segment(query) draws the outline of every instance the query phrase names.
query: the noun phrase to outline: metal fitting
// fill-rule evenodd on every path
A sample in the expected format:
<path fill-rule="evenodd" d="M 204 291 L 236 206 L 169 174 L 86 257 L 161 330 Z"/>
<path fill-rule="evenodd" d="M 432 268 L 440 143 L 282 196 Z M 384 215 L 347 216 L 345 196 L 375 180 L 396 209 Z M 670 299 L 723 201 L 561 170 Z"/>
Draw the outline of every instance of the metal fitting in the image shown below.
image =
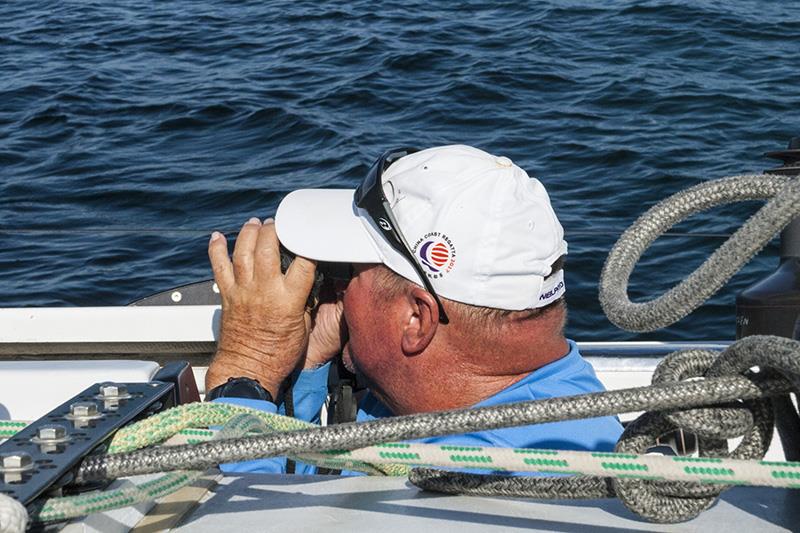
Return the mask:
<path fill-rule="evenodd" d="M 52 444 L 64 442 L 70 440 L 67 434 L 67 429 L 65 426 L 58 424 L 48 424 L 50 425 L 45 425 L 38 428 L 37 435 L 31 439 L 32 442 L 42 444 Z"/>
<path fill-rule="evenodd" d="M 109 383 L 104 383 L 99 386 L 100 393 L 98 397 L 102 399 L 113 399 L 117 400 L 131 398 L 131 396 L 128 392 L 127 385 L 108 382 Z"/>
<path fill-rule="evenodd" d="M 93 419 L 102 417 L 102 415 L 99 411 L 97 403 L 89 401 L 90 402 L 77 402 L 70 405 L 70 413 L 65 417 L 72 419 Z"/>
<path fill-rule="evenodd" d="M 0 472 L 20 472 L 32 469 L 33 467 L 33 459 L 31 455 L 25 452 L 0 453 Z"/>

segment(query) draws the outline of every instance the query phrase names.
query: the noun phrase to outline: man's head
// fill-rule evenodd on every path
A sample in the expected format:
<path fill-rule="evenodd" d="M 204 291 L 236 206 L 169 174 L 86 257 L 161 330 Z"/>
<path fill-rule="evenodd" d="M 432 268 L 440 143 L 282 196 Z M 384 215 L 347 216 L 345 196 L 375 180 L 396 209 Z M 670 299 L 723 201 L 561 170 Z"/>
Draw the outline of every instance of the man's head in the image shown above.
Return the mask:
<path fill-rule="evenodd" d="M 565 311 L 561 300 L 565 291 L 561 261 L 567 250 L 562 231 L 543 186 L 508 159 L 465 146 L 445 146 L 408 154 L 383 167 L 372 168 L 371 180 L 377 180 L 380 198 L 369 206 L 351 190 L 301 190 L 290 194 L 281 204 L 276 215 L 276 230 L 283 245 L 298 255 L 322 261 L 355 263 L 357 274 L 348 286 L 344 300 L 352 361 L 396 412 L 404 408 L 395 400 L 404 382 L 420 386 L 422 381 L 446 379 L 448 365 L 453 376 L 466 365 L 486 374 L 487 368 L 503 375 L 532 368 L 530 358 L 515 356 L 537 342 L 544 349 L 560 340 Z M 440 326 L 441 312 L 436 298 L 424 286 L 423 273 L 431 289 L 441 298 L 452 323 Z M 396 231 L 402 238 L 391 242 Z"/>

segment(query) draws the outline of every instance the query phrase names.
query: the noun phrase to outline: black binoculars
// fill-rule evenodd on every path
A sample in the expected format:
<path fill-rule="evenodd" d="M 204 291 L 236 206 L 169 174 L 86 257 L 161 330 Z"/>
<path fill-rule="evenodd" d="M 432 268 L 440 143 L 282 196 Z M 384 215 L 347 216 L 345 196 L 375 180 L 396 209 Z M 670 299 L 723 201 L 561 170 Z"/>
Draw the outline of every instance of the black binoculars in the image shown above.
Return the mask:
<path fill-rule="evenodd" d="M 312 309 L 316 306 L 320 299 L 320 295 L 326 285 L 332 285 L 334 280 L 348 281 L 352 276 L 352 266 L 348 263 L 318 262 L 313 285 L 306 306 Z M 284 274 L 296 256 L 282 245 L 280 247 L 281 270 Z"/>

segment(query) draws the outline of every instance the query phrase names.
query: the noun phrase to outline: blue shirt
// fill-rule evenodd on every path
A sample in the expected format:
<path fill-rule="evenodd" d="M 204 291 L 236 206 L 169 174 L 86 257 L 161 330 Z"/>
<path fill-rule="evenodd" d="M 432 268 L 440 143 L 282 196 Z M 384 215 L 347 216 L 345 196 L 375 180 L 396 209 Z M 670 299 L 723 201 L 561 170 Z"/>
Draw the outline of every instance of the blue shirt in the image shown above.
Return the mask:
<path fill-rule="evenodd" d="M 498 429 L 458 435 L 450 435 L 420 439 L 423 443 L 524 448 L 543 448 L 577 450 L 612 451 L 622 431 L 621 425 L 615 416 L 558 422 L 528 426 Z M 603 387 L 590 364 L 581 357 L 576 344 L 568 340 L 570 350 L 567 355 L 533 372 L 518 382 L 475 405 L 479 407 L 603 391 Z M 304 420 L 319 423 L 319 415 L 326 398 L 329 364 L 317 369 L 301 372 L 293 388 L 295 417 Z M 226 472 L 251 472 L 278 473 L 285 472 L 286 458 L 270 458 L 225 465 L 221 469 Z M 357 422 L 392 416 L 391 412 L 372 395 L 368 394 L 359 405 Z M 258 400 L 235 398 L 221 398 L 216 400 L 275 413 L 283 411 L 272 403 Z M 317 467 L 298 462 L 296 474 L 315 474 Z M 346 475 L 354 473 L 342 472 Z"/>

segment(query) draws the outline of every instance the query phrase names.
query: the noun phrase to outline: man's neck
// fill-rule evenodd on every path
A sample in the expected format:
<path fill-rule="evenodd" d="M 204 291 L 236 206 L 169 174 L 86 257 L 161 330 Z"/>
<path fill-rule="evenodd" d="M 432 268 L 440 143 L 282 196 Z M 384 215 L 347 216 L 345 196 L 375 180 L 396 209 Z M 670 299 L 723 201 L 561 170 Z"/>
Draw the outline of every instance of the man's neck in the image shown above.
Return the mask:
<path fill-rule="evenodd" d="M 409 390 L 395 398 L 381 398 L 395 414 L 406 414 L 464 408 L 474 405 L 495 395 L 528 376 L 532 372 L 568 355 L 570 348 L 565 338 L 560 337 L 548 342 L 539 342 L 533 347 L 528 345 L 526 351 L 502 353 L 497 352 L 462 354 L 444 354 L 439 362 L 434 359 L 415 368 L 415 376 L 407 381 Z"/>

